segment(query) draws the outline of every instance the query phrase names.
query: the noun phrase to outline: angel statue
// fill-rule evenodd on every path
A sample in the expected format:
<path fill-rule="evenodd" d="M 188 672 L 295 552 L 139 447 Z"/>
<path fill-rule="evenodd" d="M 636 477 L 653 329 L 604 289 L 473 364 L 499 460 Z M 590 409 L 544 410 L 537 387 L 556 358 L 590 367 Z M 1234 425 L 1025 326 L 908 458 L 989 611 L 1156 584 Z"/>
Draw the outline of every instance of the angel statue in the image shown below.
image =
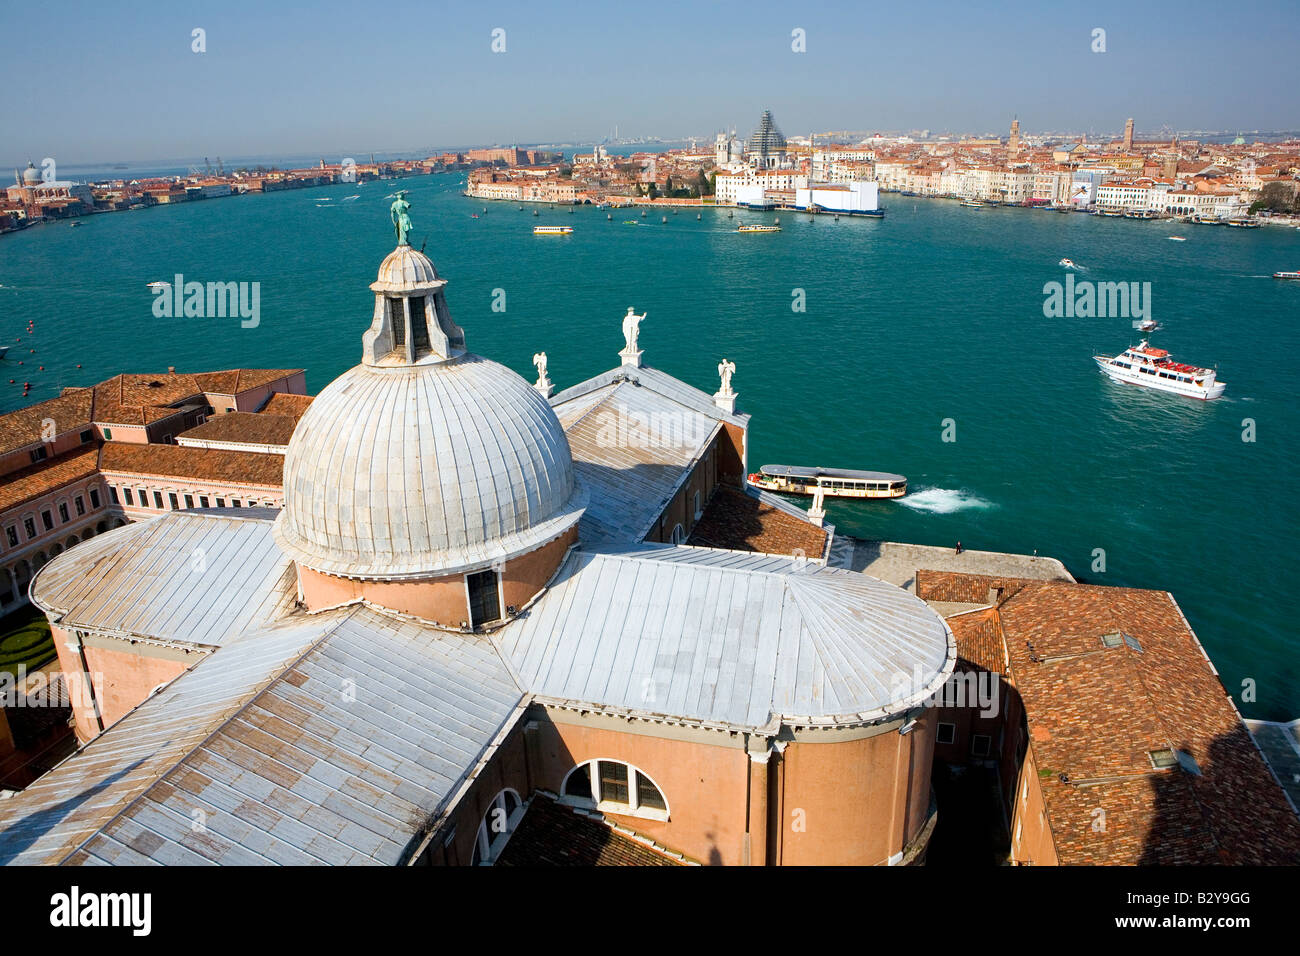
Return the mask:
<path fill-rule="evenodd" d="M 545 352 L 540 352 L 533 355 L 532 362 L 536 366 L 538 373 L 538 384 L 542 385 L 548 382 L 547 373 L 547 356 Z"/>
<path fill-rule="evenodd" d="M 407 191 L 401 190 L 396 193 L 396 198 L 390 208 L 390 216 L 395 228 L 399 246 L 409 245 L 409 234 L 413 227 L 409 214 L 410 204 L 406 199 Z"/>
<path fill-rule="evenodd" d="M 721 380 L 721 387 L 719 395 L 729 395 L 732 393 L 731 384 L 731 379 L 736 369 L 735 364 L 727 359 L 725 359 L 719 364 L 718 370 Z"/>

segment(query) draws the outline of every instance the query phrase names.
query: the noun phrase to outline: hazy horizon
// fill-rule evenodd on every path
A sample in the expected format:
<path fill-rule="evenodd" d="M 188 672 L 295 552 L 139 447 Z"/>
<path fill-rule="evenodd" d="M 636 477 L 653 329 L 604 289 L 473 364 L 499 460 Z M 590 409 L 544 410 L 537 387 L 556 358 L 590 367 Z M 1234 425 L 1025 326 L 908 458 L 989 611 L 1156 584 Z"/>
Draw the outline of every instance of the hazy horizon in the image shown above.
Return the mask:
<path fill-rule="evenodd" d="M 80 2 L 59 9 L 62 21 L 92 43 L 65 57 L 33 43 L 9 51 L 3 113 L 6 167 L 53 157 L 64 166 L 153 161 L 160 157 L 322 156 L 331 162 L 357 152 L 410 153 L 446 144 L 597 143 L 618 129 L 621 137 L 677 139 L 729 127 L 746 134 L 769 108 L 787 136 L 843 130 L 921 130 L 958 133 L 1004 132 L 1015 116 L 1027 134 L 1073 130 L 1115 134 L 1132 115 L 1138 130 L 1284 130 L 1300 128 L 1293 64 L 1295 32 L 1275 28 L 1295 19 L 1291 4 L 1269 0 L 1235 6 L 1230 19 L 1204 0 L 1154 4 L 1140 11 L 1111 1 L 1079 9 L 1047 8 L 1019 0 L 978 9 L 946 0 L 927 7 L 923 21 L 907 10 L 867 10 L 844 2 L 805 8 L 766 2 L 699 7 L 677 2 L 627 10 L 582 2 L 549 9 L 509 2 L 487 9 L 433 9 L 400 0 L 375 17 L 335 0 L 312 12 L 262 8 L 245 0 L 207 9 L 143 0 L 115 10 Z M 1105 52 L 1094 52 L 1094 29 L 1105 30 Z M 193 52 L 195 28 L 204 31 L 205 52 Z M 807 52 L 794 52 L 798 29 Z"/>

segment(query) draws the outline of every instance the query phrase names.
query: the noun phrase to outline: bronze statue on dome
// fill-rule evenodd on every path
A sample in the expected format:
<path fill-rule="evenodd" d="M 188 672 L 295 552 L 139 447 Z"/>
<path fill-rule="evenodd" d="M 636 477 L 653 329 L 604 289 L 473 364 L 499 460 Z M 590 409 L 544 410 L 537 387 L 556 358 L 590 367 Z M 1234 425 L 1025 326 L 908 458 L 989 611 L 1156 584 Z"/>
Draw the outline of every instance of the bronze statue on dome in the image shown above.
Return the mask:
<path fill-rule="evenodd" d="M 396 233 L 399 246 L 410 245 L 408 237 L 413 225 L 409 215 L 410 204 L 406 199 L 407 191 L 399 190 L 396 194 L 396 198 L 390 208 L 390 214 Z"/>

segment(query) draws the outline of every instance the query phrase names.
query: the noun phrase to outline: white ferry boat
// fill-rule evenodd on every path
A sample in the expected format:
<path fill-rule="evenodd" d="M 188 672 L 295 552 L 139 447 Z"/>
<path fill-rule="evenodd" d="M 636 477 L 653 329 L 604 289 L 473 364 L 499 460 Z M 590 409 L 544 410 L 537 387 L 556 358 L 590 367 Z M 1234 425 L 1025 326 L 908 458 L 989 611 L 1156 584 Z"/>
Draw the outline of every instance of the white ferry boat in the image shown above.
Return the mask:
<path fill-rule="evenodd" d="M 533 229 L 533 235 L 566 235 L 573 233 L 573 228 L 568 226 L 535 226 Z"/>
<path fill-rule="evenodd" d="M 1117 382 L 1156 389 L 1203 400 L 1218 399 L 1225 389 L 1225 384 L 1216 381 L 1216 371 L 1173 362 L 1166 350 L 1151 347 L 1145 338 L 1138 346 L 1127 349 L 1117 357 L 1093 356 L 1101 371 Z"/>
<path fill-rule="evenodd" d="M 773 225 L 742 225 L 735 230 L 739 233 L 772 233 L 781 231 L 781 227 Z"/>
<path fill-rule="evenodd" d="M 777 465 L 763 465 L 759 472 L 749 474 L 746 480 L 749 485 L 759 489 L 789 494 L 812 496 L 819 488 L 826 497 L 863 498 L 898 498 L 906 494 L 907 480 L 901 475 L 868 471 Z"/>
<path fill-rule="evenodd" d="M 1077 269 L 1077 264 L 1072 260 L 1068 258 L 1063 258 L 1058 262 L 1058 266 L 1069 269 Z"/>
<path fill-rule="evenodd" d="M 982 208 L 988 206 L 990 204 L 980 200 L 964 200 L 960 202 L 961 206 L 973 208 Z"/>
<path fill-rule="evenodd" d="M 1300 271 L 1281 271 L 1273 274 L 1273 278 L 1287 280 L 1300 280 Z"/>

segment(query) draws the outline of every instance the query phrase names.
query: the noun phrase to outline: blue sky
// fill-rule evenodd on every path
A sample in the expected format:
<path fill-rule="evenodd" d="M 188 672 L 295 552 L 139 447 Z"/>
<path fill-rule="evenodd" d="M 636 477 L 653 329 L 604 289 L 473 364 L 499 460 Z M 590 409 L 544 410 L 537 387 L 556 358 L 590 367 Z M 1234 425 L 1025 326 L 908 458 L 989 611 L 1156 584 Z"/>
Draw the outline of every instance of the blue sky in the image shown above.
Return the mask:
<path fill-rule="evenodd" d="M 342 155 L 485 143 L 593 140 L 618 125 L 621 135 L 702 135 L 729 124 L 747 132 L 763 108 L 771 108 L 786 134 L 839 129 L 1004 130 L 1016 114 L 1025 129 L 1119 129 L 1133 115 L 1139 128 L 1293 129 L 1300 125 L 1296 54 L 1300 33 L 1294 0 L 1218 4 L 1197 0 L 1148 3 L 807 3 L 612 2 L 376 3 L 159 2 L 36 4 L 0 0 L 4 22 L 13 27 L 29 15 L 53 30 L 47 43 L 19 28 L 0 68 L 0 161 L 10 166 L 51 155 L 68 164 L 203 156 Z M 205 29 L 207 52 L 191 52 L 191 30 Z M 1091 52 L 1093 28 L 1106 29 L 1106 53 Z M 806 30 L 807 53 L 791 52 L 793 29 Z M 492 29 L 505 29 L 506 53 L 491 52 Z"/>

